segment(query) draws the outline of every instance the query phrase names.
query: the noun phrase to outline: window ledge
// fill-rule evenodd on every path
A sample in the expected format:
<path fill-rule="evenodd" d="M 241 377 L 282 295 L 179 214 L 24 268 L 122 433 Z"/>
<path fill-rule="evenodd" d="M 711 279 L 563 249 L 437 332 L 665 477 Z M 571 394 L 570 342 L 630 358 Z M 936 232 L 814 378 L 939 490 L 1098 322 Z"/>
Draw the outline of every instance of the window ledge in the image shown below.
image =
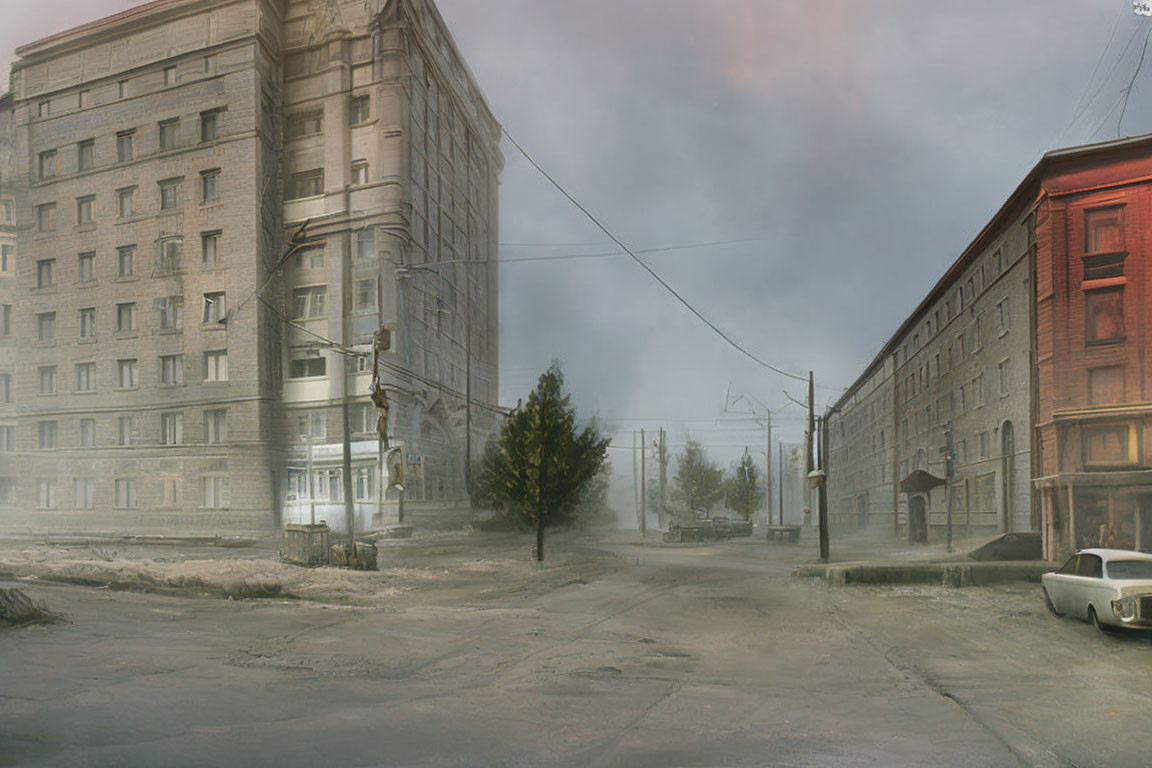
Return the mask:
<path fill-rule="evenodd" d="M 182 388 L 186 386 L 186 384 L 182 382 L 178 383 L 162 383 L 157 385 L 157 389 L 175 389 Z"/>
<path fill-rule="evenodd" d="M 73 393 L 75 395 L 83 395 L 88 396 L 97 394 L 97 390 L 94 389 L 90 390 L 74 390 Z"/>
<path fill-rule="evenodd" d="M 206 379 L 201 382 L 206 385 L 211 385 L 228 384 L 230 380 L 224 379 Z"/>
<path fill-rule="evenodd" d="M 199 210 L 204 210 L 218 208 L 223 206 L 223 200 L 219 198 L 215 198 L 217 199 L 205 200 L 200 201 L 199 206 Z"/>
<path fill-rule="evenodd" d="M 119 276 L 115 278 L 113 282 L 118 283 L 128 283 L 135 282 L 139 281 L 140 277 L 133 275 L 129 276 Z"/>
<path fill-rule="evenodd" d="M 122 392 L 139 391 L 138 385 L 133 387 L 117 387 L 113 388 L 113 392 Z"/>
<path fill-rule="evenodd" d="M 221 331 L 226 330 L 227 326 L 226 324 L 220 321 L 212 321 L 200 324 L 200 330 L 205 331 Z"/>
<path fill-rule="evenodd" d="M 92 344 L 98 341 L 98 337 L 80 337 L 77 341 L 78 344 Z"/>
<path fill-rule="evenodd" d="M 114 334 L 114 338 L 119 339 L 134 339 L 139 338 L 139 330 L 133 330 L 131 331 L 118 331 Z"/>
<path fill-rule="evenodd" d="M 94 231 L 97 229 L 97 224 L 93 222 L 94 223 L 89 223 L 79 224 L 74 227 L 72 231 L 77 233 Z"/>
<path fill-rule="evenodd" d="M 1004 336 L 1008 335 L 1009 331 L 1009 329 L 1003 329 L 1001 330 L 1000 330 L 997 337 L 999 338 L 1003 338 Z"/>
<path fill-rule="evenodd" d="M 81 280 L 77 281 L 75 285 L 79 289 L 85 289 L 94 287 L 98 285 L 99 281 L 95 279 L 90 280 Z"/>
<path fill-rule="evenodd" d="M 182 334 L 183 330 L 182 328 L 162 328 L 158 329 L 153 329 L 153 333 L 156 335 L 177 335 Z"/>

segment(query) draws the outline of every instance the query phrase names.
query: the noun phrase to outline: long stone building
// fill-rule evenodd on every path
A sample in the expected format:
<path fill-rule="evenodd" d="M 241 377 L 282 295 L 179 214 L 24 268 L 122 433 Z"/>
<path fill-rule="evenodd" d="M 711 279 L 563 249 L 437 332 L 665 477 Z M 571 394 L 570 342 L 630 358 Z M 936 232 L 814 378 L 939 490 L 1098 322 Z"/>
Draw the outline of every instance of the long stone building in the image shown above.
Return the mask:
<path fill-rule="evenodd" d="M 464 498 L 466 428 L 479 440 L 496 418 L 498 351 L 496 245 L 500 130 L 435 7 L 427 0 L 335 2 L 264 0 L 159 0 L 21 47 L 11 73 L 11 92 L 0 100 L 0 241 L 6 246 L 0 286 L 3 308 L 0 426 L 0 528 L 43 532 L 218 534 L 260 532 L 314 516 L 338 525 L 343 520 L 343 403 L 349 403 L 355 524 L 361 529 L 389 516 L 376 410 L 368 395 L 375 382 L 389 393 L 388 433 L 406 451 L 408 500 L 449 503 Z"/>
<path fill-rule="evenodd" d="M 834 528 L 881 527 L 914 541 L 943 540 L 950 515 L 956 537 L 978 537 L 1006 531 L 1041 531 L 1049 557 L 1096 542 L 1101 525 L 1116 527 L 1114 543 L 1133 545 L 1152 541 L 1152 498 L 1150 432 L 1143 425 L 1152 408 L 1152 378 L 1144 329 L 1150 297 L 1147 269 L 1149 180 L 1152 176 L 1152 138 L 1146 136 L 1050 152 L 1041 160 L 828 413 L 830 517 Z M 956 472 L 949 478 L 944 461 L 950 425 Z"/>

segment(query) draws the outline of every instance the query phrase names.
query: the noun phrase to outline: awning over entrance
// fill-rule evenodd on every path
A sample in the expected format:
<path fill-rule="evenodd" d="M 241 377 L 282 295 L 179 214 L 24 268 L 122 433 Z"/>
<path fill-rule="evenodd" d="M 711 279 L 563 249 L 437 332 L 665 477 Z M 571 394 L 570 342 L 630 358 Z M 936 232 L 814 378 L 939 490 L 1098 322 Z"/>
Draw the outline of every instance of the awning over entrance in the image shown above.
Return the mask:
<path fill-rule="evenodd" d="M 920 493 L 929 491 L 945 483 L 944 479 L 935 476 L 924 470 L 917 469 L 910 473 L 905 479 L 900 482 L 900 488 L 903 493 Z"/>

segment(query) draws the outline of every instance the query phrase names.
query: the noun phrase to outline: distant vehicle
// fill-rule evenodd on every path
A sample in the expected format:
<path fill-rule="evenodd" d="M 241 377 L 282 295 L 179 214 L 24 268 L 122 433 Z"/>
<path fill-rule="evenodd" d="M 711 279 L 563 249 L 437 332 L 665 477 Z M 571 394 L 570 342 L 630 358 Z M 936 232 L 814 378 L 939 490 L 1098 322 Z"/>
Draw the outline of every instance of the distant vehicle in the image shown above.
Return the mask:
<path fill-rule="evenodd" d="M 1103 632 L 1113 631 L 1117 628 L 1136 629 L 1152 629 L 1152 555 L 1135 551 L 1093 548 L 1078 551 L 1059 570 L 1042 574 L 1042 592 L 1049 611 L 1058 616 L 1069 615 L 1091 623 Z"/>
<path fill-rule="evenodd" d="M 753 527 L 751 522 L 743 520 L 735 520 L 724 517 L 704 517 L 690 521 L 670 524 L 668 531 L 663 534 L 663 541 L 668 542 L 685 542 L 706 541 L 751 536 L 753 532 Z"/>

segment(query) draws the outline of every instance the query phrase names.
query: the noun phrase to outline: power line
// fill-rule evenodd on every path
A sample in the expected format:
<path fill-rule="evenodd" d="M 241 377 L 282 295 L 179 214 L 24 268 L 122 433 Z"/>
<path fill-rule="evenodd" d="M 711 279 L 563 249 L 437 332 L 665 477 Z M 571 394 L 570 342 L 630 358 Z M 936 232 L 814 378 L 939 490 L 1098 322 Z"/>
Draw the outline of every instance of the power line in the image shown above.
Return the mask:
<path fill-rule="evenodd" d="M 1149 35 L 1152 35 L 1152 26 L 1150 26 L 1149 31 L 1145 36 L 1142 52 L 1136 68 L 1128 85 L 1124 90 L 1123 106 L 1120 113 L 1117 124 L 1117 137 L 1120 136 L 1121 125 L 1131 93 L 1138 75 L 1142 68 L 1146 55 L 1149 39 Z"/>
<path fill-rule="evenodd" d="M 634 254 L 655 254 L 675 251 L 751 243 L 766 242 L 767 238 L 752 238 L 746 239 L 695 243 L 634 250 Z M 625 251 L 565 254 L 549 256 L 520 257 L 504 259 L 495 259 L 499 263 L 532 262 L 562 260 L 612 257 L 630 255 Z M 506 243 L 501 247 L 507 247 Z"/>
<path fill-rule="evenodd" d="M 1099 91 L 1094 92 L 1091 100 L 1088 99 L 1088 94 L 1108 51 L 1111 47 L 1121 20 L 1124 16 L 1127 9 L 1124 4 L 1119 3 L 1119 11 L 1106 45 L 1101 51 L 1091 75 L 1073 111 L 1073 115 L 1056 138 L 1056 143 L 1061 142 L 1068 131 L 1075 123 L 1087 108 Z"/>
<path fill-rule="evenodd" d="M 800 381 L 807 381 L 807 377 L 794 374 L 767 362 L 752 353 L 730 337 L 691 304 L 652 268 L 642 260 L 583 206 L 530 156 L 505 128 L 504 134 L 509 141 L 530 164 L 565 197 L 614 242 L 693 314 L 710 328 L 731 346 L 760 365 L 788 378 Z"/>

